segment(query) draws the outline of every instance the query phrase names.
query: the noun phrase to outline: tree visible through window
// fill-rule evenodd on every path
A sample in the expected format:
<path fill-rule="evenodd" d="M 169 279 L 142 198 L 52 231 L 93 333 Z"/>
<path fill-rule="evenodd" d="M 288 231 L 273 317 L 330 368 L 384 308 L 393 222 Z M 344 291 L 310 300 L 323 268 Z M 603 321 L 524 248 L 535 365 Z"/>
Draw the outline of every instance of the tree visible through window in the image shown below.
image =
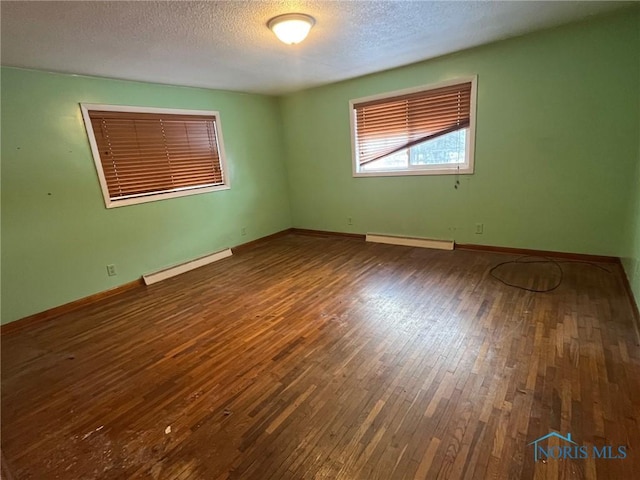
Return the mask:
<path fill-rule="evenodd" d="M 475 77 L 467 80 L 458 80 L 443 84 L 351 101 L 354 150 L 354 172 L 355 176 L 473 173 L 473 145 L 475 121 Z"/>

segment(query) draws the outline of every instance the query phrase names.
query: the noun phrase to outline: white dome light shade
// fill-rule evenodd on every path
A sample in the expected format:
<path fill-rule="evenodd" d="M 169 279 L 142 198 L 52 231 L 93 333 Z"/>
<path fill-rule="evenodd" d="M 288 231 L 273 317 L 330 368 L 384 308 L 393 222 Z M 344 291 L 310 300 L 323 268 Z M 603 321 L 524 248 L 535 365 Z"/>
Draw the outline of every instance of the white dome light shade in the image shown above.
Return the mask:
<path fill-rule="evenodd" d="M 291 45 L 299 43 L 306 38 L 311 28 L 315 23 L 315 19 L 309 15 L 292 13 L 278 16 L 270 19 L 267 25 L 283 43 Z"/>

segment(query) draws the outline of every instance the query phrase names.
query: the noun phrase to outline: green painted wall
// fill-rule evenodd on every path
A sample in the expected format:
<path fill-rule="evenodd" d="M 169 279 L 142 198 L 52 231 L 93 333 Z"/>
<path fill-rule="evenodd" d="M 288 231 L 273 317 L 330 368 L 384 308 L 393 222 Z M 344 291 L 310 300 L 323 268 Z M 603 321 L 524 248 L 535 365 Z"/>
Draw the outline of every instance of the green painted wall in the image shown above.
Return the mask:
<path fill-rule="evenodd" d="M 405 67 L 286 96 L 281 100 L 294 227 L 347 232 L 376 232 L 453 239 L 458 242 L 606 255 L 623 255 L 628 241 L 627 212 L 631 197 L 640 126 L 638 104 L 640 79 L 639 10 L 635 8 L 621 13 L 497 43 Z M 478 73 L 476 174 L 462 177 L 459 190 L 454 189 L 455 176 L 352 178 L 348 100 L 356 98 L 445 80 Z M 484 223 L 484 235 L 475 235 L 475 223 Z M 347 217 L 354 218 L 354 226 L 347 225 Z"/>
<path fill-rule="evenodd" d="M 635 181 L 635 186 L 632 199 L 627 223 L 630 228 L 628 250 L 628 254 L 622 257 L 624 267 L 637 304 L 640 308 L 640 140 L 639 138 L 638 153 L 638 160 L 636 170 L 634 177 Z M 638 106 L 640 112 L 640 103 Z"/>
<path fill-rule="evenodd" d="M 640 162 L 637 171 L 637 177 L 635 199 L 635 209 L 629 223 L 635 227 L 632 234 L 631 239 L 630 255 L 624 263 L 626 272 L 632 288 L 637 303 L 640 307 Z"/>
<path fill-rule="evenodd" d="M 2 319 L 4 323 L 126 283 L 158 269 L 279 231 L 291 225 L 286 179 L 284 172 L 282 136 L 279 107 L 276 98 L 263 96 L 54 74 L 8 68 L 1 70 L 2 130 Z M 231 190 L 110 209 L 105 209 L 78 102 L 215 110 L 220 112 L 231 182 Z M 117 277 L 107 277 L 106 264 L 116 264 Z M 241 227 L 247 227 L 247 236 L 241 236 Z"/>
<path fill-rule="evenodd" d="M 640 131 L 638 137 L 638 149 L 636 169 L 635 174 L 633 177 L 635 182 L 632 199 L 630 203 L 630 209 L 627 223 L 630 228 L 629 238 L 628 255 L 623 256 L 623 262 L 631 288 L 636 300 L 636 304 L 640 307 Z M 635 57 L 636 63 L 640 63 L 640 54 Z M 639 114 L 640 116 L 640 97 L 637 104 Z M 640 37 L 638 40 L 638 51 L 640 51 Z M 638 27 L 640 31 L 640 25 Z"/>

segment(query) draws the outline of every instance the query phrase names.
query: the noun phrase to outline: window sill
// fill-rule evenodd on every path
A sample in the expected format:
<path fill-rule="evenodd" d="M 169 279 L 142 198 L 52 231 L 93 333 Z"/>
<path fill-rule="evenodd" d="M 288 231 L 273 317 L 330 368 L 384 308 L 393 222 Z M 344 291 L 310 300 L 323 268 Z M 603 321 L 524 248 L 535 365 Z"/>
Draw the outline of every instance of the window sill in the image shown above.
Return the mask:
<path fill-rule="evenodd" d="M 123 206 L 139 204 L 162 200 L 206 193 L 230 189 L 230 185 L 222 185 L 210 187 L 187 189 L 179 191 L 160 193 L 146 195 L 118 200 L 105 199 L 106 208 L 114 208 Z"/>
<path fill-rule="evenodd" d="M 394 176 L 437 175 L 469 175 L 474 173 L 473 168 L 466 167 L 464 168 L 440 168 L 426 169 L 404 170 L 373 171 L 367 172 L 354 172 L 352 177 L 383 177 Z"/>

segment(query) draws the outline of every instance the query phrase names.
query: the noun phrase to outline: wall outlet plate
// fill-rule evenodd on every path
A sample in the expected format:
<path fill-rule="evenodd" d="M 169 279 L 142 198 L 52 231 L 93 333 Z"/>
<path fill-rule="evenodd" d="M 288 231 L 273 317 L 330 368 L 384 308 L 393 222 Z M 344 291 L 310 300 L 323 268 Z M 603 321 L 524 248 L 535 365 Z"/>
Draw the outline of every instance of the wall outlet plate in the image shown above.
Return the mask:
<path fill-rule="evenodd" d="M 107 270 L 108 276 L 116 276 L 117 274 L 116 268 L 114 264 L 110 264 L 106 266 Z"/>

